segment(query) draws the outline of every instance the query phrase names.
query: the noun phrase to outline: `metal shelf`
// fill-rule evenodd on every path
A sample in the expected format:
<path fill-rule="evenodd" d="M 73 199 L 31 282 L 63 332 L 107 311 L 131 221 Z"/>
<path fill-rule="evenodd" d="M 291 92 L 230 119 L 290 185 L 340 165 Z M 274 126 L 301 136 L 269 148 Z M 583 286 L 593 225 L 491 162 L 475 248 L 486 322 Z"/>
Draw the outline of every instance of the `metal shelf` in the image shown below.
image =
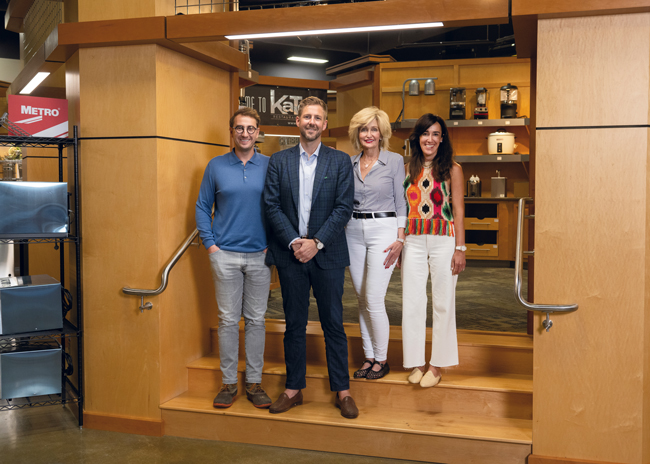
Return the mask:
<path fill-rule="evenodd" d="M 75 243 L 80 242 L 80 238 L 72 235 L 67 236 L 69 237 L 53 237 L 31 238 L 0 238 L 0 243 L 4 243 L 25 244 L 48 243 L 55 243 L 62 242 Z"/>
<path fill-rule="evenodd" d="M 498 127 L 521 126 L 527 126 L 531 123 L 529 118 L 514 118 L 510 119 L 487 119 L 473 120 L 475 119 L 467 120 L 446 120 L 445 122 L 448 128 L 465 127 Z M 412 129 L 415 125 L 417 119 L 405 119 L 401 121 L 390 124 L 393 130 L 404 129 Z"/>
<path fill-rule="evenodd" d="M 519 162 L 529 162 L 529 157 L 528 153 L 523 155 L 480 155 L 458 156 L 453 157 L 457 162 L 462 163 L 496 163 Z"/>
<path fill-rule="evenodd" d="M 75 233 L 67 236 L 49 237 L 28 237 L 0 238 L 0 243 L 12 243 L 20 245 L 22 258 L 23 250 L 26 257 L 30 244 L 53 243 L 59 250 L 60 281 L 64 286 L 65 270 L 64 243 L 72 243 L 75 256 L 74 270 L 71 274 L 76 287 L 76 294 L 73 300 L 73 307 L 76 311 L 74 324 L 65 319 L 62 330 L 48 330 L 6 335 L 0 335 L 0 346 L 19 346 L 24 343 L 37 344 L 52 342 L 59 343 L 66 357 L 70 354 L 65 350 L 68 344 L 73 345 L 76 338 L 76 369 L 73 375 L 78 386 L 73 385 L 68 377 L 62 372 L 63 394 L 5 400 L 0 400 L 0 411 L 38 406 L 77 403 L 79 427 L 83 425 L 83 333 L 81 329 L 83 325 L 83 306 L 81 296 L 81 245 L 79 216 L 80 204 L 79 199 L 78 128 L 74 125 L 72 138 L 51 138 L 24 136 L 0 136 L 0 146 L 42 147 L 58 147 L 58 174 L 59 182 L 63 182 L 64 158 L 72 164 L 73 172 L 70 180 L 73 190 L 70 205 L 70 227 Z M 70 157 L 63 157 L 63 149 L 70 145 L 73 149 Z M 24 264 L 24 270 L 28 275 L 28 265 Z M 23 265 L 21 261 L 21 271 L 23 271 Z"/>
<path fill-rule="evenodd" d="M 32 407 L 36 407 L 67 404 L 72 403 L 80 403 L 81 399 L 77 389 L 71 384 L 69 379 L 65 378 L 66 388 L 65 395 L 58 394 L 19 398 L 15 398 L 4 400 L 0 400 L 0 411 L 14 410 Z"/>
<path fill-rule="evenodd" d="M 6 340 L 29 338 L 31 340 L 40 340 L 38 339 L 46 340 L 50 339 L 74 337 L 79 335 L 79 331 L 77 327 L 68 320 L 64 319 L 63 329 L 56 329 L 39 331 L 18 333 L 19 334 L 10 334 L 0 335 L 0 347 L 6 344 L 15 344 L 13 343 L 6 343 Z"/>
<path fill-rule="evenodd" d="M 18 145 L 22 147 L 37 147 L 41 148 L 45 147 L 63 145 L 63 146 L 74 145 L 74 138 L 58 138 L 36 137 L 6 136 L 0 136 L 0 146 L 13 146 Z"/>

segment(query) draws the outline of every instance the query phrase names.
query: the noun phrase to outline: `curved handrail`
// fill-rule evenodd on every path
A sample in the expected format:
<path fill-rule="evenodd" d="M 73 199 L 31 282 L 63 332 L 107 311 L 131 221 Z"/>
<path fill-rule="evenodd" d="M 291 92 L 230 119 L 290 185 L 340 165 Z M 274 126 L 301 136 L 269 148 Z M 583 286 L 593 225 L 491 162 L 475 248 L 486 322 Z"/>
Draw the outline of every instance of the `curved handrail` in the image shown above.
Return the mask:
<path fill-rule="evenodd" d="M 519 200 L 518 216 L 517 223 L 516 254 L 515 261 L 515 296 L 518 302 L 528 310 L 537 311 L 541 311 L 547 313 L 547 319 L 542 323 L 548 332 L 553 322 L 549 320 L 549 314 L 555 312 L 570 312 L 578 310 L 578 304 L 560 305 L 536 304 L 528 302 L 522 295 L 523 269 L 523 227 L 525 203 L 528 201 L 534 201 L 529 197 L 524 197 Z"/>
<path fill-rule="evenodd" d="M 160 295 L 165 290 L 168 284 L 168 278 L 171 270 L 192 243 L 198 234 L 198 229 L 195 229 L 188 237 L 180 247 L 164 269 L 162 273 L 161 282 L 160 286 L 156 290 L 131 288 L 127 287 L 123 287 L 122 291 L 126 294 L 140 296 L 142 303 L 140 307 L 141 312 L 145 309 L 151 309 L 152 305 L 150 302 L 144 303 L 144 296 Z"/>

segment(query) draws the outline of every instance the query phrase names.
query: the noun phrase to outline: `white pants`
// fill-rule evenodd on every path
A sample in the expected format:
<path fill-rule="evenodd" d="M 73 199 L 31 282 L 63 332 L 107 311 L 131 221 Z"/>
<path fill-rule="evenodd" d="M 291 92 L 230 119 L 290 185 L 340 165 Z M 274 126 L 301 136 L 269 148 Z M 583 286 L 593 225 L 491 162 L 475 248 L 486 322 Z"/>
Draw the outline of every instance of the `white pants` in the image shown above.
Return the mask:
<path fill-rule="evenodd" d="M 389 218 L 351 219 L 346 228 L 346 237 L 350 258 L 349 270 L 353 286 L 357 295 L 359 307 L 359 321 L 365 357 L 382 362 L 386 360 L 389 338 L 389 322 L 385 307 L 385 296 L 395 264 L 386 269 L 384 263 L 388 253 L 384 252 L 397 238 L 397 218 Z"/>
<path fill-rule="evenodd" d="M 431 272 L 433 308 L 432 331 L 432 350 L 430 365 L 441 367 L 458 365 L 458 354 L 455 312 L 455 291 L 457 276 L 452 275 L 451 262 L 455 249 L 455 237 L 428 235 L 407 235 L 402 255 L 403 315 L 402 328 L 404 367 L 408 369 L 425 365 L 425 354 L 427 307 L 426 285 L 429 272 Z"/>

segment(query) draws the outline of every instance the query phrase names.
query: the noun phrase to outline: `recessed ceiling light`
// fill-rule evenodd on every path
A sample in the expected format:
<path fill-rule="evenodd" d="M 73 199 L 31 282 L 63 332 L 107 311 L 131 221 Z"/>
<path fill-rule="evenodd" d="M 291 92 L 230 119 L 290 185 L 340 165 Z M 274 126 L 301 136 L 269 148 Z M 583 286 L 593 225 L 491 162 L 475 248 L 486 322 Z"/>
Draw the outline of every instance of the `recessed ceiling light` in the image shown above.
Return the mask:
<path fill-rule="evenodd" d="M 286 59 L 290 61 L 295 61 L 311 63 L 323 64 L 328 62 L 328 60 L 324 59 L 319 59 L 303 57 L 296 56 L 292 56 Z"/>
<path fill-rule="evenodd" d="M 432 22 L 428 23 L 400 24 L 380 26 L 370 26 L 346 28 L 294 31 L 270 33 L 246 34 L 224 36 L 229 40 L 255 39 L 262 38 L 270 38 L 294 36 L 320 35 L 340 33 L 369 32 L 375 31 L 398 30 L 426 28 L 443 27 L 443 22 Z"/>
<path fill-rule="evenodd" d="M 38 72 L 32 79 L 20 92 L 20 94 L 31 94 L 31 92 L 47 78 L 51 74 L 48 72 Z"/>

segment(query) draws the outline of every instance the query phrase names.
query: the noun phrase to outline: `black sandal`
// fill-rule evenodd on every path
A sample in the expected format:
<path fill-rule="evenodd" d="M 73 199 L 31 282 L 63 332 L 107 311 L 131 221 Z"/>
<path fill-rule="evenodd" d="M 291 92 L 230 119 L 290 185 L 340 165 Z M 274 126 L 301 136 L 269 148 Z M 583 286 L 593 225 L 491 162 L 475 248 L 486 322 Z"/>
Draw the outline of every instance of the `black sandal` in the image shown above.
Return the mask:
<path fill-rule="evenodd" d="M 382 366 L 381 362 L 375 361 L 372 365 L 377 364 L 381 366 L 381 369 L 378 371 L 373 371 L 371 366 L 369 373 L 367 373 L 366 378 L 369 379 L 379 379 L 383 377 L 389 373 L 390 372 L 390 368 L 388 364 L 387 359 Z"/>
<path fill-rule="evenodd" d="M 362 368 L 356 371 L 353 376 L 355 379 L 366 378 L 367 374 L 371 371 L 373 364 L 374 363 L 368 360 L 364 360 L 364 361 L 362 365 L 363 368 L 363 364 L 367 363 L 371 364 L 369 365 L 371 366 L 365 369 Z"/>

